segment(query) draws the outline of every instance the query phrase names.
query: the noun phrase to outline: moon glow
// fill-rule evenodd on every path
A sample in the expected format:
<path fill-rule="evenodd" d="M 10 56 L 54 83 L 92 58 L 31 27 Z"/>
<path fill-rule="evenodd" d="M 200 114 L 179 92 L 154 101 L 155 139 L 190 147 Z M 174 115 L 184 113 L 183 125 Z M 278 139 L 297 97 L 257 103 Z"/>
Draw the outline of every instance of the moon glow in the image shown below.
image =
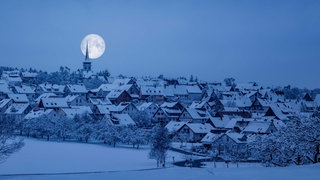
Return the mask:
<path fill-rule="evenodd" d="M 96 34 L 90 34 L 86 36 L 85 36 L 82 41 L 80 47 L 83 54 L 84 55 L 86 55 L 86 51 L 87 45 L 88 43 L 88 51 L 89 59 L 96 59 L 103 55 L 103 54 L 105 50 L 105 43 L 102 37 Z"/>

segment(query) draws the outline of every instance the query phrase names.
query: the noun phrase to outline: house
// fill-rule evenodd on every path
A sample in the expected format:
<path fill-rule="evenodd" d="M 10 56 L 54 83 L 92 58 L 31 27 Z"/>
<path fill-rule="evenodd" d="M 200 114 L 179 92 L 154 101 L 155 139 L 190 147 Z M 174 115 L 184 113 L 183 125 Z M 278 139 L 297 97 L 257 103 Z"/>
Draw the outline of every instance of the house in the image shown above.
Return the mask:
<path fill-rule="evenodd" d="M 141 99 L 146 101 L 149 102 L 154 102 L 163 103 L 165 101 L 164 92 L 164 88 L 161 86 L 141 86 L 140 91 L 141 94 L 140 95 Z"/>
<path fill-rule="evenodd" d="M 154 121 L 163 123 L 165 125 L 170 121 L 178 121 L 179 118 L 182 112 L 182 110 L 178 109 L 164 107 L 160 107 L 153 116 Z"/>
<path fill-rule="evenodd" d="M 209 110 L 211 109 L 207 101 L 205 100 L 201 100 L 203 101 L 193 101 L 189 107 L 190 108 L 195 109 L 202 110 L 204 111 Z"/>
<path fill-rule="evenodd" d="M 140 91 L 136 84 L 137 83 L 132 83 L 134 84 L 126 84 L 118 87 L 118 89 L 123 90 L 124 90 L 129 93 L 129 94 L 132 98 L 133 99 L 139 99 L 140 97 Z"/>
<path fill-rule="evenodd" d="M 312 101 L 307 101 L 303 100 L 305 101 L 301 101 L 301 111 L 304 112 L 314 112 L 316 109 L 316 103 Z"/>
<path fill-rule="evenodd" d="M 77 95 L 85 97 L 88 92 L 88 91 L 84 85 L 85 84 L 67 84 L 64 89 L 64 94 L 67 95 Z"/>
<path fill-rule="evenodd" d="M 177 100 L 186 100 L 188 99 L 188 95 L 189 95 L 187 91 L 186 86 L 182 85 L 168 85 L 166 86 L 165 86 L 164 90 L 164 94 L 166 98 L 171 99 L 176 101 Z"/>
<path fill-rule="evenodd" d="M 185 85 L 188 95 L 188 99 L 191 100 L 197 100 L 197 101 L 201 100 L 203 96 L 203 92 L 202 91 L 198 85 L 187 85 L 186 87 Z"/>
<path fill-rule="evenodd" d="M 77 115 L 81 115 L 86 113 L 91 114 L 93 114 L 92 109 L 91 111 L 90 107 L 86 106 L 73 106 L 69 108 L 62 108 L 61 110 L 65 113 L 66 117 L 70 118 L 74 118 Z"/>
<path fill-rule="evenodd" d="M 308 93 L 306 93 L 303 98 L 303 100 L 307 101 L 308 102 L 313 102 L 313 100 L 310 94 Z"/>
<path fill-rule="evenodd" d="M 133 119 L 127 114 L 111 114 L 111 116 L 106 116 L 104 117 L 108 117 L 110 118 L 106 118 L 102 119 L 105 120 L 109 125 L 122 126 L 126 126 L 135 125 L 135 123 Z"/>
<path fill-rule="evenodd" d="M 269 116 L 274 117 L 279 120 L 286 120 L 290 119 L 288 117 L 289 113 L 288 112 L 284 112 L 277 106 L 271 106 L 271 108 L 270 106 L 265 114 L 265 116 Z"/>
<path fill-rule="evenodd" d="M 251 101 L 252 103 L 255 99 L 259 98 L 262 98 L 264 96 L 258 91 L 249 91 L 246 95 L 245 93 L 245 97 L 249 98 Z"/>
<path fill-rule="evenodd" d="M 98 88 L 90 90 L 89 93 L 91 97 L 100 98 L 104 98 L 112 91 L 116 89 L 115 86 L 116 85 L 110 84 L 101 84 Z"/>
<path fill-rule="evenodd" d="M 214 129 L 210 124 L 206 123 L 207 124 L 197 123 L 188 123 L 184 125 L 178 130 L 178 134 L 179 138 L 183 141 L 192 142 L 200 142 L 203 137 L 212 130 Z"/>
<path fill-rule="evenodd" d="M 44 84 L 41 84 L 37 86 L 35 91 L 37 96 L 39 96 L 44 93 L 53 93 L 57 95 L 57 96 L 61 96 L 61 98 L 64 94 L 65 85 L 61 85 L 46 83 L 42 83 Z"/>
<path fill-rule="evenodd" d="M 31 72 L 25 71 L 27 72 L 22 72 L 21 74 L 21 78 L 23 83 L 29 83 L 33 80 L 37 78 L 38 74 L 35 72 Z"/>
<path fill-rule="evenodd" d="M 180 110 L 182 111 L 184 108 L 184 107 L 181 103 L 177 102 L 165 102 L 159 107 L 164 108 L 166 108 Z"/>
<path fill-rule="evenodd" d="M 201 142 L 206 148 L 211 150 L 212 148 L 212 146 L 213 142 L 217 140 L 221 135 L 222 134 L 211 133 L 213 132 L 208 132 L 201 140 Z"/>
<path fill-rule="evenodd" d="M 31 110 L 24 118 L 25 120 L 29 120 L 38 118 L 42 116 L 55 117 L 59 115 L 52 109 L 43 110 L 45 109 L 40 109 L 38 110 Z"/>
<path fill-rule="evenodd" d="M 138 110 L 134 104 L 130 102 L 120 102 L 122 103 L 118 104 L 117 108 L 117 112 L 121 114 L 129 114 L 131 116 L 136 115 L 134 114 L 138 113 Z"/>
<path fill-rule="evenodd" d="M 186 122 L 175 121 L 171 121 L 164 127 L 166 127 L 169 133 L 169 134 L 173 135 L 170 137 L 173 137 L 176 133 L 177 132 L 186 124 L 188 123 Z"/>
<path fill-rule="evenodd" d="M 179 118 L 184 108 L 179 102 L 174 102 L 168 103 L 170 102 L 164 102 L 156 112 L 153 116 L 153 117 L 156 122 L 160 122 L 166 124 L 170 121 L 178 121 Z"/>
<path fill-rule="evenodd" d="M 120 104 L 122 102 L 131 102 L 132 98 L 128 92 L 124 90 L 122 90 L 116 89 L 118 90 L 113 90 L 105 97 L 107 98 L 114 104 Z"/>
<path fill-rule="evenodd" d="M 139 106 L 137 108 L 140 112 L 144 112 L 147 113 L 148 117 L 152 117 L 156 112 L 159 108 L 159 107 L 156 103 L 150 102 L 147 102 L 143 103 Z"/>
<path fill-rule="evenodd" d="M 4 71 L 3 70 L 1 79 L 5 80 L 8 84 L 12 86 L 16 85 L 20 85 L 22 82 L 22 80 L 20 76 L 20 72 L 17 70 L 13 70 L 15 71 Z"/>
<path fill-rule="evenodd" d="M 47 109 L 53 109 L 57 111 L 62 109 L 63 108 L 69 108 L 69 104 L 68 106 L 67 102 L 65 98 L 53 98 L 49 97 L 51 98 L 42 98 L 39 103 L 37 109 L 40 108 L 42 108 L 46 110 Z"/>
<path fill-rule="evenodd" d="M 243 133 L 248 134 L 269 134 L 274 132 L 278 130 L 277 129 L 274 124 L 270 121 L 251 121 L 245 128 L 243 131 Z"/>
<path fill-rule="evenodd" d="M 27 98 L 26 94 L 10 94 L 8 95 L 10 99 L 12 99 L 14 103 L 29 103 L 29 99 Z"/>
<path fill-rule="evenodd" d="M 208 115 L 207 115 L 206 111 L 199 110 L 190 108 L 185 108 L 181 114 L 178 120 L 192 123 L 206 123 L 209 119 Z"/>
<path fill-rule="evenodd" d="M 65 98 L 68 105 L 71 106 L 84 106 L 88 105 L 88 103 L 85 97 L 84 96 L 76 95 L 67 95 Z"/>
<path fill-rule="evenodd" d="M 118 110 L 117 106 L 116 106 L 112 104 L 104 105 L 106 104 L 101 104 L 97 105 L 94 105 L 94 107 L 92 109 L 94 115 L 96 119 L 102 119 L 106 116 L 110 116 L 110 114 L 114 112 L 118 112 Z"/>
<path fill-rule="evenodd" d="M 252 112 L 257 113 L 255 112 L 265 113 L 268 109 L 270 107 L 271 103 L 263 99 L 257 98 L 252 102 L 252 103 L 250 107 L 248 107 L 248 111 L 249 110 Z"/>
<path fill-rule="evenodd" d="M 8 84 L 6 82 L 0 81 L 0 100 L 7 98 L 8 98 L 8 94 L 11 94 L 12 92 L 9 88 Z"/>
<path fill-rule="evenodd" d="M 225 156 L 229 156 L 233 154 L 238 154 L 236 155 L 241 156 L 241 154 L 248 154 L 249 152 L 248 145 L 247 147 L 248 139 L 247 135 L 241 133 L 231 132 L 227 132 L 225 133 L 218 136 L 220 137 L 214 137 L 212 142 L 211 145 L 212 150 L 213 154 L 214 154 L 221 157 Z M 204 141 L 205 141 L 205 139 L 201 139 Z"/>
<path fill-rule="evenodd" d="M 33 102 L 37 104 L 39 104 L 41 99 L 44 98 L 55 98 L 60 97 L 53 93 L 44 93 L 42 94 L 36 98 Z"/>
<path fill-rule="evenodd" d="M 13 102 L 13 100 L 11 99 L 2 99 L 0 102 L 0 114 L 4 114 L 9 107 L 10 107 Z"/>
<path fill-rule="evenodd" d="M 242 110 L 243 111 L 237 110 L 235 110 L 230 111 L 220 111 L 215 114 L 214 117 L 223 118 L 225 116 L 236 116 L 244 118 L 251 118 L 252 116 L 250 112 Z"/>
<path fill-rule="evenodd" d="M 23 119 L 25 115 L 29 113 L 32 109 L 30 105 L 27 103 L 14 103 L 12 104 L 11 104 L 5 112 L 4 114 L 7 115 L 11 116 L 16 118 Z"/>
<path fill-rule="evenodd" d="M 14 86 L 13 89 L 13 93 L 20 94 L 26 94 L 27 97 L 30 101 L 35 99 L 36 98 L 35 89 L 30 86 L 24 85 L 20 85 L 18 86 Z"/>
<path fill-rule="evenodd" d="M 209 119 L 208 123 L 209 123 L 214 127 L 216 132 L 219 133 L 221 133 L 226 132 L 226 128 L 225 128 L 228 123 L 230 122 L 231 118 L 228 116 L 224 116 L 220 118 L 221 117 L 217 118 L 219 117 L 214 117 L 210 114 L 208 114 L 210 119 Z"/>

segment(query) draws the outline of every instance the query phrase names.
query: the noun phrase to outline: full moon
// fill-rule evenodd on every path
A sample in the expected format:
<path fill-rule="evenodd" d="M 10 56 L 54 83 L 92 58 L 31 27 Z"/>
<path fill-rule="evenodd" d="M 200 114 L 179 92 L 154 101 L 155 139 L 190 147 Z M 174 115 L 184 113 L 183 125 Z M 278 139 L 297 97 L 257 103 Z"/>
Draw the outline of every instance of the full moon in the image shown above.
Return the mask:
<path fill-rule="evenodd" d="M 103 55 L 103 54 L 105 50 L 105 43 L 102 37 L 96 34 L 90 34 L 86 36 L 85 36 L 82 41 L 80 47 L 83 54 L 84 55 L 86 55 L 86 49 L 88 45 L 88 51 L 89 59 L 96 59 Z"/>

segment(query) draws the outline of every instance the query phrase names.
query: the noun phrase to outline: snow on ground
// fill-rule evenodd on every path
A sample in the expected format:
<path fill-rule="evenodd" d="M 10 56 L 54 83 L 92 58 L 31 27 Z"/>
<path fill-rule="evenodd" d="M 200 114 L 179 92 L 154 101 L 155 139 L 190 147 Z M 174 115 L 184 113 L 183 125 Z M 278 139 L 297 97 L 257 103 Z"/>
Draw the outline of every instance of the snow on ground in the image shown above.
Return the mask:
<path fill-rule="evenodd" d="M 93 179 L 98 180 L 112 179 L 119 180 L 133 179 L 142 180 L 169 180 L 173 179 L 186 180 L 232 180 L 236 179 L 239 180 L 280 180 L 284 179 L 297 180 L 305 179 L 310 180 L 319 180 L 320 165 L 315 166 L 304 166 L 298 167 L 276 168 L 261 168 L 257 167 L 243 168 L 188 168 L 175 167 L 163 169 L 150 170 L 138 171 L 128 171 L 110 172 L 87 174 L 56 175 L 42 175 L 24 176 L 20 176 L 0 177 L 0 179 L 13 180 L 27 179 L 38 180 L 49 180 L 53 179 L 66 180 L 89 180 Z"/>
<path fill-rule="evenodd" d="M 118 147 L 114 148 L 106 145 L 98 144 L 71 143 L 69 142 L 50 142 L 31 139 L 25 139 L 25 146 L 18 152 L 13 154 L 4 162 L 0 164 L 0 174 L 35 173 L 45 173 L 68 172 L 77 172 L 100 171 L 108 171 L 129 170 L 155 168 L 156 164 L 156 161 L 148 158 L 149 148 L 145 147 L 138 149 L 134 149 L 130 147 Z M 179 160 L 180 155 L 171 152 L 168 159 L 174 154 Z"/>
<path fill-rule="evenodd" d="M 320 164 L 305 166 L 294 166 L 283 168 L 268 168 L 255 164 L 246 164 L 240 163 L 238 169 L 234 163 L 229 165 L 227 169 L 224 163 L 217 163 L 215 168 L 212 162 L 206 163 L 206 168 L 187 168 L 170 166 L 164 169 L 153 169 L 156 164 L 154 160 L 148 158 L 149 149 L 146 147 L 138 150 L 127 147 L 117 147 L 115 148 L 107 146 L 95 144 L 69 143 L 63 142 L 49 142 L 30 139 L 26 139 L 26 146 L 18 152 L 12 155 L 4 162 L 0 166 L 0 179 L 16 180 L 25 179 L 41 180 L 62 179 L 74 179 L 78 180 L 93 179 L 115 179 L 119 180 L 126 179 L 153 180 L 174 179 L 187 180 L 199 179 L 204 180 L 221 179 L 226 180 L 231 179 L 244 180 L 253 179 L 257 180 L 278 179 L 288 179 L 292 180 L 309 179 L 307 180 L 319 179 Z M 172 161 L 172 155 L 177 160 L 185 158 L 178 153 L 170 152 L 167 161 Z M 3 174 L 21 174 L 19 175 L 5 175 Z"/>

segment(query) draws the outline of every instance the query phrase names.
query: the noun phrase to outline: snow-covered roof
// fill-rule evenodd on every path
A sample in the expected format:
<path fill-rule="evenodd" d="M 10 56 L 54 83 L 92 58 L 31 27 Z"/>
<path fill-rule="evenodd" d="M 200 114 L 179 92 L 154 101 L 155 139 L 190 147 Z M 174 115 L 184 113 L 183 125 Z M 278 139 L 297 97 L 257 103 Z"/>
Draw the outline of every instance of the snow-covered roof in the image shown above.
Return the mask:
<path fill-rule="evenodd" d="M 265 121 L 251 121 L 245 128 L 243 131 L 244 132 L 261 133 L 267 133 L 267 131 L 269 128 L 271 124 L 271 122 Z"/>
<path fill-rule="evenodd" d="M 8 84 L 4 82 L 1 82 L 0 85 L 0 92 L 4 93 L 8 93 L 6 94 L 11 93 L 12 93 L 9 88 Z"/>
<path fill-rule="evenodd" d="M 110 99 L 115 99 L 119 97 L 124 91 L 125 90 L 121 90 L 117 89 L 118 90 L 112 90 L 106 97 Z"/>
<path fill-rule="evenodd" d="M 177 102 L 165 102 L 163 103 L 162 103 L 160 107 L 165 108 L 163 107 L 170 108 L 174 108 L 177 104 Z"/>
<path fill-rule="evenodd" d="M 42 98 L 41 101 L 42 102 L 44 107 L 49 108 L 65 108 L 69 107 L 65 98 L 53 98 L 49 97 L 51 98 Z"/>
<path fill-rule="evenodd" d="M 22 72 L 21 75 L 22 73 L 22 77 L 27 78 L 33 78 L 37 77 L 38 74 L 34 72 Z"/>
<path fill-rule="evenodd" d="M 46 116 L 52 112 L 54 110 L 52 109 L 43 110 L 45 109 L 40 109 L 36 111 L 34 110 L 30 111 L 24 118 L 25 119 L 30 119 L 37 118 L 43 115 L 47 115 Z"/>
<path fill-rule="evenodd" d="M 70 108 L 62 108 L 62 110 L 66 115 L 66 116 L 70 118 L 74 118 L 75 115 L 81 115 L 85 113 L 93 114 L 92 113 L 92 109 L 91 111 L 90 107 L 86 106 L 73 106 Z"/>
<path fill-rule="evenodd" d="M 122 79 L 115 79 L 112 84 L 119 86 L 125 85 L 130 83 L 131 81 L 131 79 L 129 78 L 124 78 Z"/>
<path fill-rule="evenodd" d="M 80 96 L 78 95 L 69 95 L 65 97 L 66 101 L 68 102 L 72 102 L 73 101 L 78 97 Z"/>
<path fill-rule="evenodd" d="M 193 101 L 192 104 L 188 107 L 190 108 L 199 109 L 204 108 L 204 107 L 207 102 L 208 101 L 204 100 L 199 102 Z"/>
<path fill-rule="evenodd" d="M 201 142 L 205 144 L 210 144 L 216 140 L 220 137 L 220 134 L 215 134 L 210 132 L 208 133 L 202 138 Z"/>
<path fill-rule="evenodd" d="M 39 87 L 45 92 L 61 93 L 65 93 L 64 92 L 65 85 L 61 85 L 46 83 L 42 84 L 40 84 Z"/>
<path fill-rule="evenodd" d="M 117 106 L 116 106 L 112 104 L 108 105 L 96 105 L 97 108 L 100 114 L 110 114 L 112 112 L 117 112 L 118 110 Z"/>
<path fill-rule="evenodd" d="M 281 109 L 277 106 L 276 105 L 272 105 L 271 107 L 270 105 L 270 109 L 274 112 L 275 116 L 282 120 L 284 120 L 288 119 L 288 113 L 286 114 L 283 113 Z"/>
<path fill-rule="evenodd" d="M 17 92 L 17 93 L 22 94 L 34 94 L 35 92 L 35 90 L 30 86 L 24 85 L 20 85 L 22 86 L 15 86 L 15 88 Z"/>
<path fill-rule="evenodd" d="M 241 133 L 232 132 L 228 132 L 224 134 L 227 136 L 237 143 L 247 143 L 247 139 L 246 135 L 245 135 Z"/>
<path fill-rule="evenodd" d="M 23 114 L 29 106 L 29 104 L 27 103 L 15 103 L 11 105 L 5 112 L 5 114 Z"/>
<path fill-rule="evenodd" d="M 88 91 L 84 85 L 85 84 L 70 84 L 66 85 L 66 89 L 67 87 L 71 93 L 79 93 L 84 94 L 82 93 L 87 93 Z"/>
<path fill-rule="evenodd" d="M 281 120 L 273 120 L 272 122 L 274 126 L 275 126 L 277 130 L 282 129 L 280 128 L 285 127 L 285 123 Z"/>
<path fill-rule="evenodd" d="M 230 120 L 228 116 L 225 116 L 221 118 L 223 119 L 216 117 L 214 117 L 209 114 L 208 115 L 212 124 L 217 128 L 225 128 L 225 127 L 229 122 Z"/>
<path fill-rule="evenodd" d="M 136 106 L 130 102 L 122 102 L 117 106 L 118 110 L 119 111 L 123 111 L 124 109 L 130 105 L 132 105 L 134 107 Z"/>
<path fill-rule="evenodd" d="M 201 94 L 202 92 L 198 85 L 193 85 L 191 86 L 187 85 L 189 86 L 185 86 L 188 93 L 191 94 Z"/>
<path fill-rule="evenodd" d="M 112 114 L 112 118 L 111 116 L 113 122 L 117 122 L 112 124 L 116 125 L 123 126 L 131 125 L 135 125 L 135 123 L 131 117 L 127 114 Z"/>
<path fill-rule="evenodd" d="M 177 109 L 163 108 L 161 109 L 169 116 L 178 116 L 183 112 L 181 110 Z"/>
<path fill-rule="evenodd" d="M 119 86 L 117 86 L 113 84 L 101 84 L 97 89 L 97 90 L 101 90 L 105 92 L 109 92 L 117 88 Z"/>
<path fill-rule="evenodd" d="M 16 103 L 28 103 L 29 101 L 26 95 L 27 94 L 8 94 L 9 98 L 11 99 Z"/>
<path fill-rule="evenodd" d="M 185 110 L 189 113 L 193 120 L 194 119 L 209 119 L 209 117 L 208 117 L 206 112 L 204 111 L 199 110 L 190 108 L 185 108 Z"/>
<path fill-rule="evenodd" d="M 8 82 L 19 82 L 17 83 L 22 82 L 22 80 L 20 76 L 15 77 L 17 76 L 11 76 L 3 75 L 3 79 L 4 79 Z"/>
<path fill-rule="evenodd" d="M 2 99 L 0 102 L 0 109 L 4 107 L 6 105 L 12 100 L 10 99 Z"/>
<path fill-rule="evenodd" d="M 146 95 L 144 96 L 151 95 L 162 95 L 160 96 L 164 95 L 164 94 L 163 90 L 164 91 L 163 87 L 158 87 L 160 86 L 155 87 L 151 86 L 141 86 L 140 91 L 141 89 L 141 95 Z"/>
<path fill-rule="evenodd" d="M 215 129 L 208 123 L 204 124 L 200 123 L 189 123 L 185 125 L 188 126 L 194 133 L 199 134 L 206 134 L 212 130 Z"/>
<path fill-rule="evenodd" d="M 106 99 L 108 98 L 101 100 L 103 99 L 94 98 L 90 98 L 89 100 L 91 104 L 96 105 L 108 105 L 112 104 L 109 99 Z"/>
<path fill-rule="evenodd" d="M 320 94 L 317 94 L 314 100 L 315 104 L 318 106 L 320 106 Z"/>
<path fill-rule="evenodd" d="M 174 132 L 179 131 L 182 126 L 183 128 L 183 124 L 184 126 L 187 122 L 170 121 L 165 127 L 167 128 L 170 133 Z"/>
<path fill-rule="evenodd" d="M 143 111 L 149 107 L 154 103 L 152 102 L 146 102 L 144 103 L 143 103 L 139 106 L 136 108 L 140 111 Z"/>
<path fill-rule="evenodd" d="M 38 103 L 39 103 L 42 98 L 57 97 L 57 95 L 53 93 L 45 93 L 41 94 L 38 98 L 36 98 L 35 102 Z"/>
<path fill-rule="evenodd" d="M 187 86 L 181 85 L 168 85 L 170 86 L 166 86 L 164 90 L 165 97 L 166 96 L 179 96 L 183 95 L 184 96 L 188 95 L 188 93 L 186 87 Z"/>

